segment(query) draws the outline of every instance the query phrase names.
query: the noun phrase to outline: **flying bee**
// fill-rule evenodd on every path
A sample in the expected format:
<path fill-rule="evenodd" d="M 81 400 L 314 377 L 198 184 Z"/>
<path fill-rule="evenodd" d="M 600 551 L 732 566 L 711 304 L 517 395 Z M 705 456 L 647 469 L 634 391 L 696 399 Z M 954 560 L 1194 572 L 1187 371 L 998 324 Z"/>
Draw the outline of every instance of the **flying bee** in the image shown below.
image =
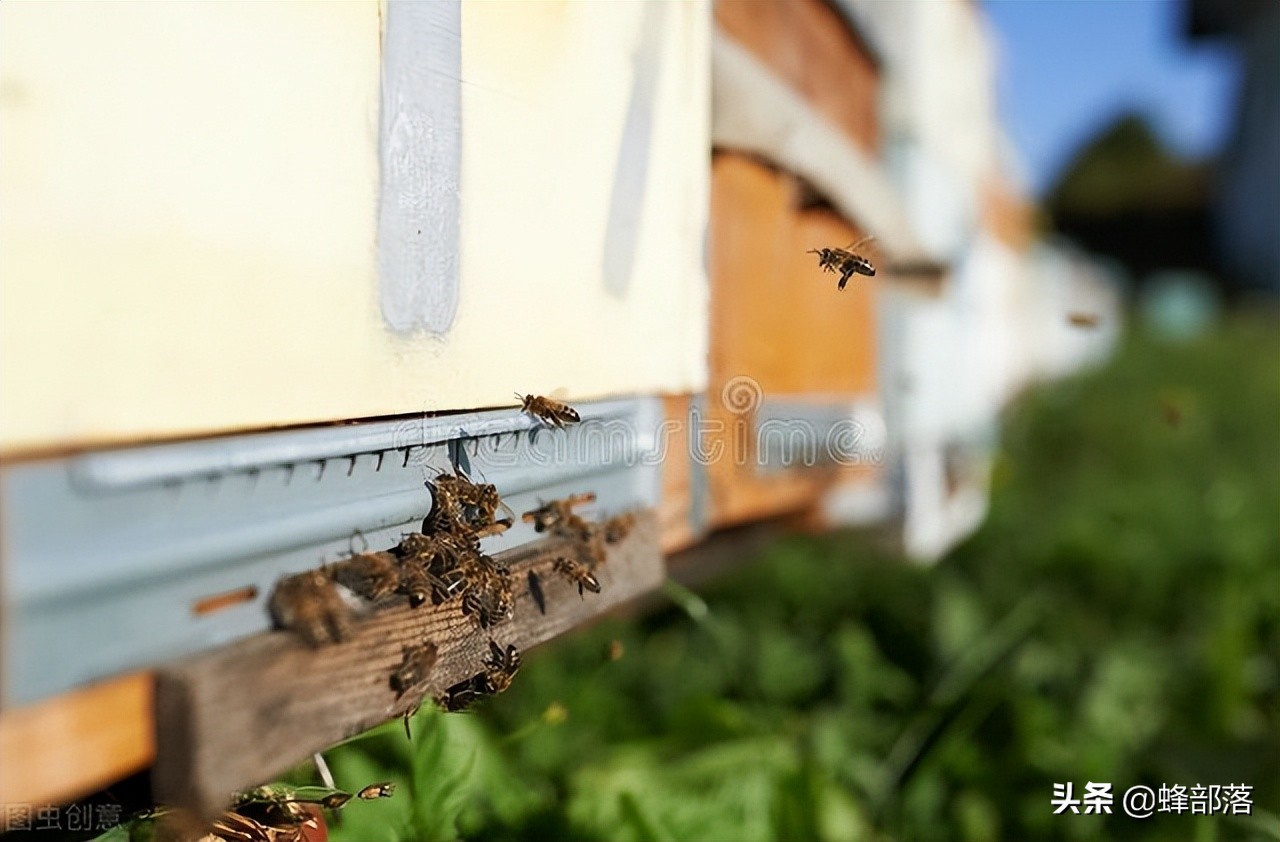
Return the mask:
<path fill-rule="evenodd" d="M 873 239 L 874 237 L 868 236 L 842 249 L 833 248 L 811 249 L 806 253 L 819 254 L 819 266 L 825 272 L 840 274 L 838 289 L 842 291 L 853 274 L 872 276 L 876 275 L 876 269 L 870 260 L 854 251 Z"/>
<path fill-rule="evenodd" d="M 615 544 L 624 540 L 634 527 L 637 517 L 632 513 L 627 513 L 611 518 L 605 522 L 602 529 L 605 542 L 609 544 Z"/>
<path fill-rule="evenodd" d="M 477 527 L 471 534 L 471 538 L 478 539 L 495 535 L 501 534 L 510 529 L 514 521 L 510 518 L 503 518 L 481 527 Z"/>
<path fill-rule="evenodd" d="M 354 555 L 331 566 L 327 572 L 333 580 L 359 596 L 371 601 L 375 601 L 396 591 L 400 584 L 399 564 L 396 556 L 389 552 L 373 552 Z"/>
<path fill-rule="evenodd" d="M 596 501 L 596 495 L 592 492 L 584 492 L 547 503 L 534 510 L 523 513 L 522 520 L 533 523 L 537 532 L 554 531 L 560 525 L 578 517 L 572 512 L 572 507 Z M 576 530 L 581 531 L 580 524 L 575 524 Z"/>
<path fill-rule="evenodd" d="M 558 557 L 554 563 L 552 568 L 577 586 L 581 598 L 587 590 L 595 593 L 601 593 L 601 584 L 588 567 L 572 559 L 565 557 Z"/>
<path fill-rule="evenodd" d="M 434 667 L 438 656 L 438 647 L 433 643 L 429 642 L 418 646 L 405 646 L 403 660 L 390 677 L 390 683 L 398 699 L 411 689 L 425 681 Z"/>
<path fill-rule="evenodd" d="M 586 559 L 589 569 L 593 570 L 602 564 L 607 560 L 605 533 L 602 525 L 584 522 L 579 518 L 579 531 L 571 535 L 576 542 L 579 554 Z M 569 527 L 575 526 L 571 523 Z"/>
<path fill-rule="evenodd" d="M 381 798 L 389 798 L 394 794 L 395 786 L 394 782 L 379 782 L 365 787 L 357 793 L 357 797 L 363 800 L 373 800 Z"/>
<path fill-rule="evenodd" d="M 351 609 L 343 599 L 332 578 L 322 570 L 313 570 L 287 577 L 278 583 L 269 601 L 269 612 L 278 627 L 296 631 L 311 645 L 318 646 L 328 642 L 339 642 L 349 637 L 352 623 Z"/>
<path fill-rule="evenodd" d="M 1089 329 L 1096 328 L 1100 322 L 1100 317 L 1096 314 L 1084 312 L 1073 312 L 1068 315 L 1068 321 L 1072 326 Z"/>
<path fill-rule="evenodd" d="M 570 406 L 562 402 L 545 397 L 531 394 L 525 395 L 515 393 L 516 398 L 521 402 L 521 411 L 537 419 L 545 425 L 563 429 L 566 424 L 580 422 L 581 418 L 578 412 Z"/>

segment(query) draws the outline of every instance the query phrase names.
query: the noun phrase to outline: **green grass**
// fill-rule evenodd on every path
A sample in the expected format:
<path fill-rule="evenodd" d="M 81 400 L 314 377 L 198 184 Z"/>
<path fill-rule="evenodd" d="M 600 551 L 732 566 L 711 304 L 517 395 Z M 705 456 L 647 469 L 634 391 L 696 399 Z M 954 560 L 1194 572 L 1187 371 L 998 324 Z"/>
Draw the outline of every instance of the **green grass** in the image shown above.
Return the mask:
<path fill-rule="evenodd" d="M 640 620 L 608 624 L 532 653 L 510 692 L 468 715 L 421 714 L 411 749 L 396 723 L 327 755 L 340 784 L 355 786 L 386 777 L 401 782 L 396 799 L 347 809 L 333 839 L 786 840 L 1183 840 L 1280 839 L 1280 345 L 1274 323 L 1238 318 L 1198 341 L 1174 345 L 1134 337 L 1105 369 L 1029 392 L 1005 418 L 990 517 L 980 531 L 931 570 L 884 557 L 855 535 L 789 538 L 705 593 L 706 614 L 672 607 Z M 1118 794 L 1138 784 L 1253 784 L 1254 817 L 1248 821 L 1170 814 L 1140 822 L 1122 815 Z M 1053 816 L 1052 783 L 1113 782 L 1118 799 L 1112 816 Z M 616 662 L 607 655 L 612 640 L 625 652 Z"/>

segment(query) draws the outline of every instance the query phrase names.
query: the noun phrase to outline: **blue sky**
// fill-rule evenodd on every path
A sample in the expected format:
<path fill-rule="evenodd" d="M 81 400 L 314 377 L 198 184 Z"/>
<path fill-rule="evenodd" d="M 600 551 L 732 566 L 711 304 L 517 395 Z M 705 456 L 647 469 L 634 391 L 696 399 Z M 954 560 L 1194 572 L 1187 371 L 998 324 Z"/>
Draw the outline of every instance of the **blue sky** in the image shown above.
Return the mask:
<path fill-rule="evenodd" d="M 989 0 L 983 4 L 996 40 L 1000 64 L 999 98 L 1003 121 L 1025 162 L 1035 195 L 1045 193 L 1078 146 L 1121 113 L 1134 108 L 1149 116 L 1160 135 L 1173 150 L 1192 157 L 1214 152 L 1226 138 L 1231 124 L 1238 68 L 1232 50 L 1216 42 L 1189 42 L 1183 35 L 1186 0 Z"/>

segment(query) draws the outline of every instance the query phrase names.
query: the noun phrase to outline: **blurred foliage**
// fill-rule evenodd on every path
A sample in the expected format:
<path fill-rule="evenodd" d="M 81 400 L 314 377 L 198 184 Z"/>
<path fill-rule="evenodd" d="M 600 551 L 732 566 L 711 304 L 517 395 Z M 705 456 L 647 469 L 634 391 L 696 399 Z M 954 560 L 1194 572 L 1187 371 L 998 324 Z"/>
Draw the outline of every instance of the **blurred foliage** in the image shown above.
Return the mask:
<path fill-rule="evenodd" d="M 346 809 L 331 831 L 334 840 L 532 839 L 631 840 L 1185 840 L 1280 839 L 1280 330 L 1238 318 L 1220 329 L 1180 345 L 1133 337 L 1106 368 L 1028 392 L 1007 416 L 993 474 L 992 509 L 983 528 L 933 569 L 902 563 L 852 535 L 788 538 L 699 597 L 675 587 L 672 606 L 642 619 L 610 622 L 532 653 L 510 692 L 468 714 L 419 713 L 410 745 L 397 721 L 326 754 L 340 787 L 387 779 L 399 783 L 395 798 Z M 1253 784 L 1254 815 L 1249 819 L 1160 814 L 1143 822 L 1123 815 L 1118 796 L 1139 784 Z M 1052 784 L 1070 781 L 1080 795 L 1087 781 L 1111 782 L 1117 799 L 1112 816 L 1052 814 Z M 314 770 L 302 770 L 294 782 L 314 781 Z"/>

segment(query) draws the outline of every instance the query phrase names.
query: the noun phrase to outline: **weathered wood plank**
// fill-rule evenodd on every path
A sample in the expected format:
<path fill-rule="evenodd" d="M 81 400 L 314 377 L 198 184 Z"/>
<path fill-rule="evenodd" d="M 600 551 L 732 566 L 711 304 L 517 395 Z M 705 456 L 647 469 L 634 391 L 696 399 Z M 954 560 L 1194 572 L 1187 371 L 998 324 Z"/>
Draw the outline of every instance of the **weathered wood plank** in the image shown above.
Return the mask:
<path fill-rule="evenodd" d="M 480 671 L 490 640 L 526 650 L 658 586 L 665 575 L 656 516 L 646 511 L 626 539 L 610 548 L 607 561 L 595 571 L 603 592 L 580 597 L 576 586 L 550 569 L 555 557 L 566 554 L 567 542 L 551 538 L 501 555 L 518 586 L 512 620 L 482 631 L 455 603 L 411 609 L 402 598 L 387 600 L 362 619 L 351 641 L 312 649 L 290 632 L 265 633 L 157 671 L 156 695 L 157 754 L 153 777 L 158 802 L 193 808 L 207 815 L 222 807 L 231 792 L 266 781 L 315 752 L 402 714 L 425 697 L 434 697 Z M 405 647 L 431 641 L 440 649 L 436 667 L 421 687 L 398 698 L 389 678 L 402 661 Z M 527 584 L 530 572 L 538 576 L 546 613 L 541 611 Z"/>

